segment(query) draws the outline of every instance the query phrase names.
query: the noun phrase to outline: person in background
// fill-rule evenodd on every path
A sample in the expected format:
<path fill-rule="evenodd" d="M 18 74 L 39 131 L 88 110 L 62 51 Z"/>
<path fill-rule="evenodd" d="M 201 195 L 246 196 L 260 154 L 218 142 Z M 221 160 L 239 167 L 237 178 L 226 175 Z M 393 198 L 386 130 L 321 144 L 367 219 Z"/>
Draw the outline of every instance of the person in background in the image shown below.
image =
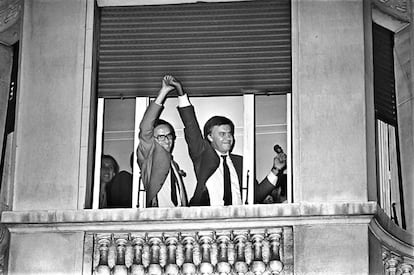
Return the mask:
<path fill-rule="evenodd" d="M 173 85 L 178 95 L 178 110 L 185 127 L 184 132 L 191 160 L 192 160 L 197 180 L 196 188 L 193 196 L 190 201 L 190 206 L 221 205 L 242 205 L 242 182 L 243 160 L 242 156 L 231 153 L 234 145 L 234 123 L 229 119 L 222 116 L 213 116 L 206 122 L 202 134 L 196 117 L 194 108 L 191 104 L 187 95 L 184 91 L 181 83 L 172 77 L 171 85 Z M 275 186 L 280 170 L 286 165 L 286 159 L 278 159 L 274 163 L 272 169 L 261 183 L 256 183 L 254 193 L 255 201 L 263 201 L 266 196 Z"/>
<path fill-rule="evenodd" d="M 278 177 L 276 183 L 273 188 L 269 190 L 269 192 L 261 202 L 262 197 L 256 199 L 259 199 L 254 203 L 263 203 L 267 204 L 274 203 L 283 203 L 287 201 L 287 177 L 286 170 L 287 166 L 286 165 L 276 172 Z M 276 154 L 273 160 L 274 166 L 279 162 L 286 162 L 287 157 L 283 150 L 280 146 L 276 144 L 273 148 Z M 274 169 L 272 166 L 272 171 Z"/>
<path fill-rule="evenodd" d="M 171 124 L 166 121 L 159 118 L 163 109 L 163 104 L 167 96 L 175 88 L 169 84 L 173 77 L 165 76 L 162 81 L 162 86 L 155 100 L 148 107 L 140 124 L 139 143 L 137 150 L 137 154 L 138 164 L 141 170 L 141 175 L 146 193 L 146 203 L 147 207 L 164 207 L 187 206 L 188 202 L 187 195 L 183 180 L 183 174 L 178 165 L 173 159 L 172 153 L 176 137 L 174 129 Z"/>
<path fill-rule="evenodd" d="M 107 208 L 131 208 L 132 204 L 132 174 L 125 170 L 123 170 L 116 174 L 113 178 L 108 184 L 106 189 L 107 195 Z M 130 158 L 130 164 L 132 170 L 133 168 L 133 153 L 131 153 Z"/>
<path fill-rule="evenodd" d="M 116 160 L 110 155 L 102 155 L 101 160 L 100 181 L 100 187 L 99 204 L 99 208 L 106 208 L 107 206 L 107 190 L 108 186 L 119 171 L 119 166 Z"/>

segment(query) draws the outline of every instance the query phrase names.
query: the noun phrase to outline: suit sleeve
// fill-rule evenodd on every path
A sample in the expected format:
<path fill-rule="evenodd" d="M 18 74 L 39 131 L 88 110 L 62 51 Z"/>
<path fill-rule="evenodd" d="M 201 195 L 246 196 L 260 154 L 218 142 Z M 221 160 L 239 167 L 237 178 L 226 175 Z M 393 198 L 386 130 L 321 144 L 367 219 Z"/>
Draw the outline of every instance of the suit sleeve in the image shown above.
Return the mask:
<path fill-rule="evenodd" d="M 262 203 L 266 196 L 270 194 L 275 187 L 267 178 L 266 176 L 259 184 L 256 180 L 255 182 L 254 195 L 254 199 L 255 203 Z"/>
<path fill-rule="evenodd" d="M 193 161 L 199 158 L 204 150 L 204 141 L 198 122 L 196 118 L 194 107 L 192 105 L 185 107 L 179 107 L 178 109 L 179 113 L 184 125 L 184 131 L 185 139 L 187 143 L 190 157 Z"/>
<path fill-rule="evenodd" d="M 154 123 L 156 119 L 158 119 L 164 107 L 152 102 L 147 109 L 144 115 L 139 127 L 140 130 L 139 135 L 139 144 L 137 150 L 138 162 L 141 166 L 143 160 L 147 159 L 154 145 L 154 136 L 153 138 L 154 130 Z"/>

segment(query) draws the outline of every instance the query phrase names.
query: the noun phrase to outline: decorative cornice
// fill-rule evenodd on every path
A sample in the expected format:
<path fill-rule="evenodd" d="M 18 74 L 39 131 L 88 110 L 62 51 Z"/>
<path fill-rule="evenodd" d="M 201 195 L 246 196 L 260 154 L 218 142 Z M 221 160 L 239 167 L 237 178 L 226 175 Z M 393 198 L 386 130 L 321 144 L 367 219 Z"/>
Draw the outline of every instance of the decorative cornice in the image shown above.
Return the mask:
<path fill-rule="evenodd" d="M 22 4 L 23 4 L 22 0 L 0 0 L 0 32 L 4 32 L 5 31 L 12 26 L 20 19 L 22 11 Z"/>
<path fill-rule="evenodd" d="M 410 22 L 409 0 L 372 0 L 374 5 L 382 11 L 387 14 L 399 20 L 407 22 Z"/>

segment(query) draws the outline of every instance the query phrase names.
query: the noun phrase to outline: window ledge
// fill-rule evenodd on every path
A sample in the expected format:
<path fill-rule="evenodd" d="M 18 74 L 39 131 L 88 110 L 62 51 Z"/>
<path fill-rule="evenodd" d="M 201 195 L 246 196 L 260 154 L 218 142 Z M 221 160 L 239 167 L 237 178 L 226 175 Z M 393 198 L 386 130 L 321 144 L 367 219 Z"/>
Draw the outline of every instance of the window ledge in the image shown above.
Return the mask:
<path fill-rule="evenodd" d="M 318 223 L 362 223 L 369 224 L 372 218 L 378 211 L 378 205 L 374 202 L 355 202 L 351 203 L 300 203 L 217 207 L 159 208 L 137 209 L 112 209 L 90 210 L 50 210 L 28 211 L 3 211 L 0 221 L 7 226 L 11 232 L 37 229 L 42 231 L 61 230 L 103 231 L 120 230 L 144 230 L 153 229 L 159 226 L 174 230 L 204 228 L 217 228 L 217 221 L 224 222 L 233 228 L 251 226 L 251 228 L 260 227 L 294 225 Z"/>

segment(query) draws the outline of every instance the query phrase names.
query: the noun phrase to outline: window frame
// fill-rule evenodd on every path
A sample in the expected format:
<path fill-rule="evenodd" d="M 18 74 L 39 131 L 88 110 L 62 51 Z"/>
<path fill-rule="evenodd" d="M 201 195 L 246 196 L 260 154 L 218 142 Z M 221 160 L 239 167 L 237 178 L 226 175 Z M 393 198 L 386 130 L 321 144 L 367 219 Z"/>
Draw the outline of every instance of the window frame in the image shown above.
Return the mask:
<path fill-rule="evenodd" d="M 293 172 L 292 163 L 293 165 L 292 156 L 292 93 L 286 93 L 287 97 L 287 148 L 286 148 L 288 168 L 287 199 L 289 204 L 293 202 L 293 187 L 292 183 L 293 181 L 292 170 Z M 125 6 L 152 5 L 160 4 L 161 5 L 191 3 L 197 3 L 197 0 L 152 0 L 148 1 L 142 0 L 97 0 L 94 9 L 95 16 L 99 7 Z M 100 156 L 102 151 L 97 149 L 98 146 L 95 146 L 95 153 L 94 155 L 95 161 L 92 168 L 93 172 L 92 183 L 97 176 L 97 171 L 100 171 Z M 93 208 L 96 209 L 96 205 L 100 202 L 96 199 L 96 194 L 99 194 L 99 184 L 92 184 L 93 188 L 93 193 L 92 197 L 93 204 Z M 233 2 L 248 1 L 250 0 L 206 0 L 203 2 Z M 138 188 L 134 183 L 133 192 L 133 205 L 137 200 L 138 194 L 137 190 Z M 134 147 L 137 148 L 138 136 L 138 132 L 135 130 L 134 139 Z M 245 123 L 250 124 L 249 119 L 251 116 L 245 112 Z M 253 183 L 254 177 L 250 177 L 249 180 L 251 185 L 248 189 L 253 190 Z M 249 161 L 251 166 L 252 164 L 254 168 L 254 154 L 250 154 L 253 156 Z M 253 192 L 249 192 L 250 202 L 253 204 Z M 249 143 L 253 142 L 253 146 L 250 147 L 254 149 L 254 138 L 249 137 Z M 95 132 L 89 136 L 94 138 L 98 135 L 98 131 Z M 137 166 L 136 162 L 136 154 L 134 154 L 134 170 Z M 135 129 L 138 129 L 139 120 L 135 120 Z M 294 65 L 292 56 L 292 79 L 295 71 L 293 69 Z M 134 173 L 134 182 L 138 181 L 137 176 L 138 173 Z M 96 124 L 99 124 L 97 116 L 95 117 L 96 121 L 92 121 Z M 95 22 L 94 36 L 96 31 L 96 20 Z M 245 151 L 250 151 L 253 149 L 246 148 Z M 86 195 L 86 205 L 88 205 L 88 199 Z M 292 8 L 291 16 L 293 16 L 294 9 Z M 247 95 L 246 91 L 242 91 L 244 95 Z M 98 103 L 96 109 L 101 108 Z M 292 41 L 294 38 L 292 32 L 291 34 Z M 101 144 L 98 148 L 102 148 L 102 139 Z M 100 131 L 103 131 L 103 129 L 96 128 Z M 246 177 L 245 173 L 242 177 Z M 245 159 L 247 157 L 243 154 Z M 292 84 L 292 89 L 294 88 Z M 93 108 L 91 108 L 93 113 Z"/>

